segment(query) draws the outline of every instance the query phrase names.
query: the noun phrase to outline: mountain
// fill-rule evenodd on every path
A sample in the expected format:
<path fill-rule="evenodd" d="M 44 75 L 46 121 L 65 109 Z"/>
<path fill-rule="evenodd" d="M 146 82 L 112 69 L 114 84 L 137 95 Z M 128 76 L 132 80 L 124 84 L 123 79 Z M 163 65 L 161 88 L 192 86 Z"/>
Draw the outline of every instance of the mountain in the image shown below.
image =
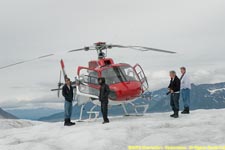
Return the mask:
<path fill-rule="evenodd" d="M 22 119 L 37 120 L 40 118 L 54 114 L 58 113 L 62 111 L 62 108 L 61 110 L 57 109 L 47 108 L 38 108 L 34 109 L 11 109 L 5 110 L 8 112 L 12 114 L 12 115 L 16 115 L 18 118 Z"/>
<path fill-rule="evenodd" d="M 191 97 L 191 110 L 200 109 L 214 109 L 225 108 L 225 82 L 223 83 L 210 84 L 206 84 L 196 85 L 192 84 Z M 135 101 L 136 104 L 141 104 L 148 103 L 149 107 L 148 111 L 149 113 L 156 112 L 164 112 L 171 111 L 170 104 L 170 98 L 167 94 L 166 96 L 167 91 L 167 87 L 162 89 L 151 92 L 152 98 L 153 99 L 149 100 L 141 99 L 141 98 Z M 41 118 L 38 120 L 45 121 L 62 121 L 63 119 L 64 114 L 65 113 L 61 112 L 45 117 Z M 109 115 L 114 116 L 123 114 L 123 110 L 121 106 L 112 106 L 114 107 L 109 108 Z M 78 106 L 74 107 L 73 115 L 73 119 L 78 119 L 79 117 L 80 107 L 81 106 L 77 107 Z M 94 104 L 89 103 L 85 106 L 84 110 L 89 110 L 93 105 Z M 130 105 L 128 105 L 128 110 L 130 113 L 134 113 L 134 111 Z M 181 98 L 180 100 L 180 109 L 183 110 L 182 106 L 183 104 Z M 83 117 L 88 119 L 88 114 L 87 115 L 84 111 Z M 99 107 L 95 110 L 100 111 Z"/>
<path fill-rule="evenodd" d="M 19 119 L 17 117 L 7 112 L 0 108 L 0 119 Z"/>
<path fill-rule="evenodd" d="M 217 83 L 215 84 L 206 84 L 196 85 L 192 84 L 191 97 L 191 108 L 192 110 L 199 109 L 216 109 L 225 108 L 225 83 Z M 152 112 L 163 112 L 172 110 L 169 108 L 170 97 L 165 94 L 167 91 L 167 89 L 165 88 L 153 92 L 152 96 L 152 101 L 150 102 L 150 106 L 149 111 Z M 182 97 L 180 100 L 180 108 L 183 109 L 182 106 L 183 106 Z"/>
<path fill-rule="evenodd" d="M 191 115 L 180 115 L 180 118 L 176 119 L 169 117 L 170 113 L 171 112 L 146 114 L 145 116 L 133 116 L 125 117 L 121 116 L 115 117 L 110 117 L 110 124 L 101 124 L 102 118 L 96 121 L 78 122 L 74 127 L 64 127 L 62 122 L 51 123 L 22 120 L 0 120 L 0 131 L 1 135 L 0 146 L 0 150 L 23 150 L 27 149 L 38 150 L 42 149 L 45 150 L 69 150 L 73 149 L 82 150 L 125 150 L 129 149 L 128 146 L 145 146 L 143 149 L 188 149 L 190 145 L 194 149 L 206 149 L 221 149 L 217 147 L 220 146 L 223 150 L 225 130 L 224 123 L 225 125 L 225 109 L 213 110 L 198 110 L 192 111 Z M 162 146 L 162 148 L 156 147 L 157 146 Z M 180 148 L 176 147 L 171 146 L 180 146 Z M 142 149 L 136 147 L 135 149 Z M 218 146 L 216 147 L 212 147 L 210 146 Z"/>

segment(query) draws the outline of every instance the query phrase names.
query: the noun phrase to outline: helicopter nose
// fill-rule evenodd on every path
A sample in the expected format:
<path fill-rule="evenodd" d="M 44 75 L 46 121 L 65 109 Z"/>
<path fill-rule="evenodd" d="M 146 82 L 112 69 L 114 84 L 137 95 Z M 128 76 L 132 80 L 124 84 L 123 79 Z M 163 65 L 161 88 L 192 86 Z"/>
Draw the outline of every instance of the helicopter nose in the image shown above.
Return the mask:
<path fill-rule="evenodd" d="M 114 97 L 116 94 L 116 100 L 121 101 L 126 100 L 130 100 L 138 97 L 142 94 L 142 90 L 141 85 L 139 82 L 128 82 L 130 83 L 126 82 L 128 83 L 120 83 L 112 86 L 111 88 L 114 92 Z"/>

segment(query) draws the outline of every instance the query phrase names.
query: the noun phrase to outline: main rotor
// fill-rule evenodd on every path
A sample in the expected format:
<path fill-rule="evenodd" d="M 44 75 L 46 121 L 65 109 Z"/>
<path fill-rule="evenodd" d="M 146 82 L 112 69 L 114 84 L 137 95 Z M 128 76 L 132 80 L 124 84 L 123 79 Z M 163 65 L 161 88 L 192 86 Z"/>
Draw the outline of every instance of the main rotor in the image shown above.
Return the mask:
<path fill-rule="evenodd" d="M 172 54 L 176 53 L 176 52 L 165 50 L 153 48 L 141 46 L 126 46 L 122 45 L 108 44 L 105 42 L 99 42 L 95 43 L 91 46 L 87 46 L 83 48 L 71 50 L 67 52 L 73 52 L 80 51 L 85 50 L 83 51 L 96 50 L 98 55 L 98 59 L 102 59 L 106 57 L 107 51 L 108 49 L 117 48 L 124 48 L 131 49 L 144 52 L 145 51 L 152 51 L 168 53 Z M 104 51 L 105 49 L 106 53 L 102 51 Z"/>
<path fill-rule="evenodd" d="M 110 49 L 114 48 L 118 48 L 125 49 L 123 48 L 130 49 L 144 52 L 147 51 L 153 51 L 167 53 L 173 54 L 177 52 L 165 50 L 161 49 L 153 48 L 142 46 L 126 46 L 122 45 L 108 44 L 105 42 L 98 42 L 96 43 L 95 43 L 91 46 L 86 46 L 82 48 L 76 49 L 71 50 L 67 51 L 68 53 L 80 51 L 86 51 L 95 50 L 97 52 L 98 58 L 99 59 L 101 59 L 105 58 L 107 54 L 107 50 Z M 43 55 L 32 59 L 24 60 L 14 63 L 10 64 L 0 67 L 0 70 L 3 69 L 17 65 L 30 62 L 33 61 L 40 60 L 38 59 L 43 59 L 47 57 L 51 57 L 55 55 L 56 54 L 49 54 L 47 55 Z M 105 50 L 106 52 L 106 53 L 104 52 Z"/>
<path fill-rule="evenodd" d="M 108 45 L 104 42 L 99 42 L 94 44 L 98 55 L 98 59 L 102 59 L 105 58 L 107 53 L 105 53 L 102 51 L 105 50 L 107 52 L 107 49 L 111 49 L 112 47 Z"/>

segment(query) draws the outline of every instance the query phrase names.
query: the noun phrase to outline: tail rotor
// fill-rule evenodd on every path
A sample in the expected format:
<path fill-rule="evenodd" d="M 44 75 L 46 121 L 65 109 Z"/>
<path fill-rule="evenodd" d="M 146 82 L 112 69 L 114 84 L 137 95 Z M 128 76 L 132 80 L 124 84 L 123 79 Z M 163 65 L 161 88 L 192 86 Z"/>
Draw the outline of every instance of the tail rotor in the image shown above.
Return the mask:
<path fill-rule="evenodd" d="M 62 71 L 60 71 L 60 75 L 58 85 L 58 91 L 57 96 L 60 97 L 60 91 L 61 87 L 63 84 L 61 81 Z"/>
<path fill-rule="evenodd" d="M 57 91 L 57 95 L 59 99 L 60 96 L 60 91 L 62 90 L 61 86 L 64 84 L 61 82 L 62 78 L 62 71 L 60 71 L 59 81 L 58 84 L 58 88 L 56 89 L 51 89 L 51 91 Z"/>

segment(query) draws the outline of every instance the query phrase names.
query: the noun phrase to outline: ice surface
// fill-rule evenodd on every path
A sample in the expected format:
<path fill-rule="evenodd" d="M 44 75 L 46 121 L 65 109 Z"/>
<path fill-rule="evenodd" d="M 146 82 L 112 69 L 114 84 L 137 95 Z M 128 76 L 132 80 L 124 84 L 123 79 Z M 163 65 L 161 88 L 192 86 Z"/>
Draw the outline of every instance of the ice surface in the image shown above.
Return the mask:
<path fill-rule="evenodd" d="M 193 145 L 225 145 L 225 109 L 221 109 L 219 110 L 200 110 L 194 111 L 189 115 L 181 115 L 179 119 L 170 118 L 168 113 L 155 113 L 140 117 L 120 117 L 110 118 L 111 122 L 110 124 L 101 124 L 101 119 L 95 122 L 78 122 L 76 126 L 70 127 L 64 127 L 62 122 L 54 123 L 48 123 L 19 120 L 0 120 L 0 150 L 72 150 L 70 149 L 79 150 L 126 150 L 128 145 L 142 145 L 153 146 L 158 145 L 162 146 L 167 145 L 180 145 L 184 146 Z"/>

